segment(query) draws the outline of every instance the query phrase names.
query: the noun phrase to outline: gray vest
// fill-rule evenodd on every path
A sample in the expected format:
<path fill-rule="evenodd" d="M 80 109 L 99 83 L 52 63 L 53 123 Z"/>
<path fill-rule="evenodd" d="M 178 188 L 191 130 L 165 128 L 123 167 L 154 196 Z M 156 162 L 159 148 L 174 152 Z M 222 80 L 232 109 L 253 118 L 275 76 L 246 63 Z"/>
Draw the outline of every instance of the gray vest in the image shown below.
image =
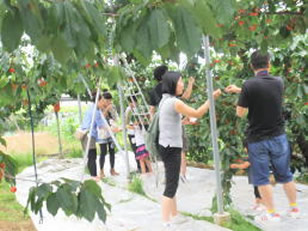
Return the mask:
<path fill-rule="evenodd" d="M 163 96 L 159 106 L 160 107 L 159 118 L 159 131 L 160 129 L 159 138 L 159 144 L 163 146 L 164 147 L 170 146 L 171 147 L 175 147 L 182 148 L 183 146 L 182 135 L 182 131 L 181 114 L 175 111 L 175 103 L 178 99 L 176 97 L 169 94 L 163 94 Z"/>

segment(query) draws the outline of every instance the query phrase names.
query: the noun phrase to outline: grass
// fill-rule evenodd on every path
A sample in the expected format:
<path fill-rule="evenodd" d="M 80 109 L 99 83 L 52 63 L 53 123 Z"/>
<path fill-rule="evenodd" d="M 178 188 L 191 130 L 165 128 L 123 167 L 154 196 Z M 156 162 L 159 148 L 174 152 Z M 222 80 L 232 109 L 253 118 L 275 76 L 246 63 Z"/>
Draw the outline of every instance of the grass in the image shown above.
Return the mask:
<path fill-rule="evenodd" d="M 116 186 L 116 183 L 113 179 L 108 177 L 104 177 L 102 180 L 102 182 L 103 182 L 108 185 L 114 187 Z"/>
<path fill-rule="evenodd" d="M 28 215 L 24 215 L 24 208 L 16 201 L 16 197 L 14 193 L 10 192 L 10 185 L 3 181 L 0 184 L 0 220 L 3 221 L 19 222 L 28 220 L 29 216 Z"/>
<path fill-rule="evenodd" d="M 143 182 L 140 178 L 139 176 L 135 175 L 134 175 L 129 185 L 128 184 L 128 189 L 129 191 L 140 195 L 152 201 L 157 203 L 158 201 L 152 198 L 146 194 L 143 188 Z"/>
<path fill-rule="evenodd" d="M 80 149 L 74 148 L 72 148 L 69 153 L 65 155 L 65 158 L 82 158 L 83 156 L 83 151 L 79 148 Z"/>
<path fill-rule="evenodd" d="M 230 222 L 225 224 L 224 227 L 228 228 L 235 231 L 261 231 L 261 229 L 255 226 L 247 220 L 249 218 L 246 218 L 239 213 L 238 211 L 231 209 L 227 211 L 231 214 L 231 220 Z"/>
<path fill-rule="evenodd" d="M 230 229 L 234 231 L 262 231 L 261 229 L 255 226 L 247 220 L 249 219 L 247 218 L 246 218 L 240 214 L 240 213 L 233 209 L 228 209 L 227 212 L 229 212 L 231 216 L 231 221 L 222 225 L 224 227 Z M 196 220 L 203 220 L 212 223 L 214 223 L 214 218 L 212 217 L 200 216 L 189 213 L 183 212 L 183 215 L 191 217 Z"/>
<path fill-rule="evenodd" d="M 140 195 L 143 196 L 147 197 L 147 196 L 143 188 L 143 183 L 142 181 L 139 177 L 135 176 L 132 179 L 132 180 L 128 186 L 128 190 L 132 192 Z"/>
<path fill-rule="evenodd" d="M 19 173 L 23 171 L 26 168 L 33 165 L 32 154 L 29 153 L 29 154 L 14 155 L 12 156 L 16 162 L 17 164 L 17 172 Z M 46 157 L 41 157 L 37 156 L 36 158 L 37 162 L 43 161 L 44 160 L 48 158 Z"/>

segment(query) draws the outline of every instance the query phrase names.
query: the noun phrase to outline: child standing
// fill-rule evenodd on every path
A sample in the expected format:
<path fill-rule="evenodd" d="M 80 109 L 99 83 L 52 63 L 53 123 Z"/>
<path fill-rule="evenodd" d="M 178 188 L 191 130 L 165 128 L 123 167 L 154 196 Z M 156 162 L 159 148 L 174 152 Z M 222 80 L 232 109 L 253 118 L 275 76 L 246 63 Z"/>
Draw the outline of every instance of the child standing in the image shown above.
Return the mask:
<path fill-rule="evenodd" d="M 148 169 L 149 174 L 151 171 L 152 173 L 152 168 L 151 163 L 149 159 L 149 152 L 146 150 L 144 137 L 145 137 L 146 132 L 144 127 L 139 124 L 136 124 L 134 127 L 135 134 L 136 148 L 137 146 L 135 156 L 136 160 L 139 160 L 142 174 L 146 173 Z"/>

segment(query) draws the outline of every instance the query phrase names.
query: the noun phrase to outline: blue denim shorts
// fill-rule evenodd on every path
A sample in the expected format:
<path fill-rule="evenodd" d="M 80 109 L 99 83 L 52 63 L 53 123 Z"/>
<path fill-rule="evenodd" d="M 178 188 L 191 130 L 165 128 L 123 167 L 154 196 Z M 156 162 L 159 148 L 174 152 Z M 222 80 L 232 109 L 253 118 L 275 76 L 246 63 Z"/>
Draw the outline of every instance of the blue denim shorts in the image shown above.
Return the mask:
<path fill-rule="evenodd" d="M 249 159 L 251 163 L 252 179 L 252 184 L 256 186 L 265 185 L 269 184 L 270 164 L 272 167 L 273 173 L 275 177 L 276 182 L 281 183 L 287 183 L 293 180 L 293 176 L 290 170 L 290 146 L 286 134 L 281 135 L 257 142 L 249 143 L 248 144 Z"/>

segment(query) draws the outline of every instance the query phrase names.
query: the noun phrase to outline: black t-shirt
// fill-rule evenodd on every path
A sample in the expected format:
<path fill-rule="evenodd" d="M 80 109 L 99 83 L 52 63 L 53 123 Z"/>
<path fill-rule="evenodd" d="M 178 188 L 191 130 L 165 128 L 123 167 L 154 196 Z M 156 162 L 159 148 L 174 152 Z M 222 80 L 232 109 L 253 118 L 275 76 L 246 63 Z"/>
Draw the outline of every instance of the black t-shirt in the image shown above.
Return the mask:
<path fill-rule="evenodd" d="M 159 104 L 162 98 L 162 82 L 159 82 L 156 86 L 156 87 L 151 90 L 150 89 L 149 96 L 149 105 L 151 106 L 155 106 L 156 108 Z"/>
<path fill-rule="evenodd" d="M 264 140 L 276 136 L 280 135 L 284 133 L 284 120 L 282 114 L 282 106 L 284 86 L 283 81 L 280 77 L 275 77 L 267 75 L 260 75 L 252 78 L 246 81 L 243 86 L 238 103 L 237 105 L 248 109 L 248 115 L 249 125 L 246 132 L 248 142 L 254 142 Z"/>

